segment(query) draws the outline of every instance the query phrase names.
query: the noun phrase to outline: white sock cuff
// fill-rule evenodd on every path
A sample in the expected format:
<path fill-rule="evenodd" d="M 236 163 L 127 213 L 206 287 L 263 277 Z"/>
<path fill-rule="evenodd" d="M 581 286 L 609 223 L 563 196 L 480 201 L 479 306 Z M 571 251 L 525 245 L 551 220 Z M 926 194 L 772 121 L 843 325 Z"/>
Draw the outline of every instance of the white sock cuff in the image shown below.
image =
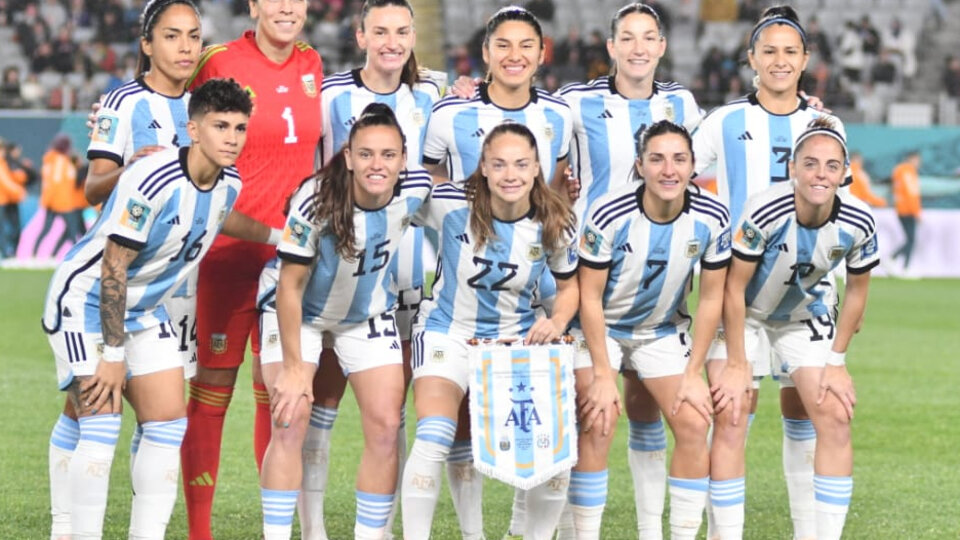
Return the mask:
<path fill-rule="evenodd" d="M 710 496 L 710 502 L 713 506 L 720 507 L 724 507 L 744 504 L 745 500 L 745 477 L 723 480 L 710 480 L 709 486 Z"/>
<path fill-rule="evenodd" d="M 120 414 L 110 414 L 87 417 L 83 417 L 79 419 L 79 423 L 80 435 L 79 439 L 80 443 L 85 442 L 91 442 L 110 447 L 112 456 L 112 449 L 116 446 L 120 431 L 122 418 Z"/>
<path fill-rule="evenodd" d="M 568 496 L 569 501 L 571 505 L 582 507 L 596 507 L 605 505 L 607 497 L 608 483 L 608 472 L 605 468 L 605 470 L 593 472 L 587 472 L 574 470 L 571 472 Z"/>
<path fill-rule="evenodd" d="M 800 420 L 787 418 L 783 417 L 783 431 L 787 439 L 794 441 L 807 441 L 816 439 L 816 432 L 811 420 Z"/>
<path fill-rule="evenodd" d="M 853 480 L 851 476 L 832 476 L 814 475 L 814 487 L 815 497 L 817 504 L 819 510 L 834 513 L 845 513 L 849 506 L 852 495 L 853 487 Z M 833 506 L 836 510 L 829 510 Z"/>

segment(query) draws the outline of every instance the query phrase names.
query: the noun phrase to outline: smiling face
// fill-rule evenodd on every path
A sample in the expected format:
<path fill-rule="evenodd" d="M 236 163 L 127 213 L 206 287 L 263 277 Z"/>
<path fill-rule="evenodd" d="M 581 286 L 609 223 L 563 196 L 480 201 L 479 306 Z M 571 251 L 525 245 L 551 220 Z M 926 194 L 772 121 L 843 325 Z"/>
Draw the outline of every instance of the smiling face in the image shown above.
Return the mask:
<path fill-rule="evenodd" d="M 648 140 L 644 151 L 637 161 L 637 169 L 644 182 L 646 193 L 656 201 L 668 204 L 680 202 L 688 185 L 694 169 L 694 161 L 691 149 L 687 139 L 680 134 L 668 132 L 654 136 Z"/>
<path fill-rule="evenodd" d="M 251 16 L 257 20 L 256 33 L 265 37 L 271 42 L 280 46 L 292 45 L 302 30 L 306 19 L 307 5 L 306 0 L 251 0 L 249 4 Z"/>
<path fill-rule="evenodd" d="M 837 140 L 827 135 L 814 135 L 804 141 L 796 151 L 790 169 L 791 176 L 796 179 L 797 204 L 804 204 L 815 207 L 831 204 L 846 172 L 844 149 Z"/>
<path fill-rule="evenodd" d="M 379 208 L 387 204 L 393 195 L 400 171 L 404 168 L 406 160 L 401 133 L 395 126 L 374 125 L 358 129 L 345 150 L 347 169 L 353 172 L 353 189 L 354 199 L 360 207 L 370 209 Z"/>
<path fill-rule="evenodd" d="M 485 144 L 480 167 L 491 194 L 491 205 L 494 215 L 503 219 L 512 219 L 527 212 L 530 206 L 530 194 L 540 170 L 536 148 L 523 136 L 513 133 L 501 133 Z"/>
<path fill-rule="evenodd" d="M 632 13 L 625 16 L 617 23 L 616 32 L 613 38 L 607 40 L 607 50 L 617 69 L 617 75 L 637 81 L 648 79 L 653 77 L 659 61 L 666 49 L 666 40 L 661 34 L 656 21 L 650 15 L 642 13 Z"/>
<path fill-rule="evenodd" d="M 212 163 L 221 168 L 231 166 L 235 163 L 246 142 L 249 116 L 241 112 L 209 112 L 197 118 L 190 120 L 187 125 L 189 134 L 194 144 L 198 146 L 202 154 Z"/>
<path fill-rule="evenodd" d="M 144 52 L 150 59 L 150 76 L 164 78 L 169 86 L 182 88 L 184 84 L 192 74 L 198 61 L 202 45 L 200 22 L 194 10 L 185 4 L 173 4 L 166 8 L 159 16 L 151 31 L 150 39 L 141 38 L 141 46 Z"/>
<path fill-rule="evenodd" d="M 494 83 L 512 89 L 529 87 L 536 72 L 543 59 L 542 40 L 533 27 L 525 21 L 509 20 L 501 23 L 492 34 L 483 49 L 483 60 L 489 67 L 490 74 Z"/>
<path fill-rule="evenodd" d="M 362 22 L 362 27 L 357 30 L 356 39 L 359 47 L 366 52 L 367 67 L 383 73 L 400 73 L 413 52 L 416 40 L 412 14 L 408 8 L 401 6 L 388 5 L 371 9 Z"/>
<path fill-rule="evenodd" d="M 807 64 L 809 53 L 804 50 L 804 45 L 800 35 L 793 27 L 783 24 L 774 24 L 763 29 L 748 54 L 749 63 L 759 76 L 759 89 L 774 95 L 797 92 L 799 79 Z"/>

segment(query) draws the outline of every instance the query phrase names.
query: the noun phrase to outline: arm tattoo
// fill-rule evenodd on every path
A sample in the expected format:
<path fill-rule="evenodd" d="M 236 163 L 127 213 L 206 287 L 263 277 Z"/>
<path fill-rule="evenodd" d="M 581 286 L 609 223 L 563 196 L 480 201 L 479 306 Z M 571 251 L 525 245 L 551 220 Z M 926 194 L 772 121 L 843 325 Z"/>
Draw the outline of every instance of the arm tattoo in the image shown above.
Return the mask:
<path fill-rule="evenodd" d="M 102 265 L 100 300 L 100 310 L 102 333 L 105 345 L 118 347 L 123 345 L 124 337 L 124 327 L 127 286 L 127 268 L 138 253 L 108 240 L 104 250 Z"/>

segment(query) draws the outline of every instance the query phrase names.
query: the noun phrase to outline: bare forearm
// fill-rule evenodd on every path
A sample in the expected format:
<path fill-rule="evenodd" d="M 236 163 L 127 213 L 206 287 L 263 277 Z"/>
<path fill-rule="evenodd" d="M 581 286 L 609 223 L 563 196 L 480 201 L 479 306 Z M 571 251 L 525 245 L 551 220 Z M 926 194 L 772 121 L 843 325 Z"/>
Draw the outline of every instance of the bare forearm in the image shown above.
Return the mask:
<path fill-rule="evenodd" d="M 579 309 L 580 300 L 580 296 L 578 284 L 576 276 L 565 280 L 558 280 L 558 287 L 557 296 L 554 306 L 553 315 L 551 319 L 554 324 L 561 332 L 566 329 L 572 319 Z"/>
<path fill-rule="evenodd" d="M 272 228 L 238 211 L 231 211 L 226 219 L 222 231 L 225 235 L 242 240 L 258 243 L 268 243 Z"/>
<path fill-rule="evenodd" d="M 99 173 L 90 172 L 87 176 L 84 187 L 84 193 L 85 197 L 90 204 L 94 206 L 102 203 L 107 200 L 115 187 L 124 168 L 117 168 L 105 173 Z"/>
<path fill-rule="evenodd" d="M 832 349 L 839 352 L 845 352 L 853 336 L 856 331 L 865 312 L 869 285 L 869 273 L 860 275 L 848 274 L 843 303 L 837 324 L 837 330 Z"/>
<path fill-rule="evenodd" d="M 100 291 L 100 309 L 101 325 L 103 341 L 106 346 L 118 347 L 123 345 L 124 337 L 124 325 L 126 309 L 127 281 L 127 269 L 130 262 L 136 257 L 136 252 L 120 246 L 109 240 L 105 246 L 102 263 Z"/>

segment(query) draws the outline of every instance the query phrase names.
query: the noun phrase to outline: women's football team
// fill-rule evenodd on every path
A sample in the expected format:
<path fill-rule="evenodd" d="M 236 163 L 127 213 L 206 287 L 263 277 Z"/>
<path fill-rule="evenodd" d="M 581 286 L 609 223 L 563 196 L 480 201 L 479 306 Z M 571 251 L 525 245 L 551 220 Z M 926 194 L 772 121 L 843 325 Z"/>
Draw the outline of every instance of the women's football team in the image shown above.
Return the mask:
<path fill-rule="evenodd" d="M 489 71 L 480 85 L 461 80 L 443 100 L 434 75 L 416 64 L 414 12 L 407 0 L 365 0 L 355 38 L 367 57 L 364 66 L 323 79 L 319 55 L 297 39 L 307 15 L 304 0 L 249 0 L 257 28 L 234 42 L 199 51 L 200 19 L 194 0 L 150 0 L 141 14 L 139 77 L 101 100 L 91 136 L 87 198 L 105 204 L 103 220 L 76 247 L 71 263 L 100 244 L 130 251 L 125 263 L 107 268 L 99 256 L 51 283 L 45 323 L 68 400 L 50 438 L 51 538 L 101 538 L 108 483 L 83 481 L 97 463 L 109 465 L 119 428 L 121 390 L 139 415 L 130 455 L 137 505 L 131 517 L 130 538 L 162 538 L 173 507 L 169 479 L 183 463 L 190 539 L 212 538 L 210 520 L 223 421 L 248 335 L 255 348 L 256 439 L 265 540 L 288 539 L 298 511 L 304 540 L 326 539 L 323 509 L 331 430 L 347 382 L 360 407 L 363 447 L 356 479 L 355 538 L 390 538 L 400 501 L 405 539 L 429 538 L 445 461 L 463 538 L 483 538 L 480 478 L 472 469 L 466 416 L 468 340 L 479 338 L 545 345 L 569 333 L 579 342 L 573 365 L 577 395 L 579 462 L 559 479 L 566 493 L 540 486 L 516 493 L 507 537 L 600 539 L 611 443 L 621 413 L 630 417 L 628 453 L 640 538 L 660 538 L 665 494 L 670 494 L 670 537 L 695 539 L 706 513 L 709 538 L 736 539 L 744 536 L 745 442 L 761 375 L 779 375 L 784 422 L 784 459 L 794 538 L 840 539 L 853 490 L 851 424 L 856 398 L 844 355 L 865 311 L 870 271 L 878 262 L 874 221 L 867 206 L 845 192 L 849 153 L 841 121 L 809 104 L 798 88 L 809 54 L 804 29 L 792 7 L 769 7 L 751 31 L 747 59 L 756 73 L 753 92 L 704 116 L 689 90 L 653 78 L 667 45 L 659 14 L 647 4 L 629 3 L 613 15 L 607 44 L 612 74 L 565 87 L 554 96 L 533 86 L 544 57 L 543 31 L 535 16 L 521 7 L 503 7 L 488 20 L 482 52 Z M 176 272 L 157 270 L 150 259 L 182 242 L 153 232 L 179 226 L 176 215 L 215 214 L 206 184 L 190 175 L 194 152 L 218 164 L 225 196 L 217 223 L 241 241 L 184 236 Z M 209 149 L 241 126 L 206 119 L 207 111 L 229 111 L 243 121 L 240 156 Z M 157 359 L 137 339 L 155 326 L 177 340 L 177 359 Z M 102 275 L 91 283 L 82 327 L 70 322 L 74 275 Z M 220 78 L 236 79 L 253 101 L 248 123 L 229 95 L 206 88 Z M 420 299 L 426 275 L 422 254 L 428 238 L 437 245 L 438 270 L 431 297 Z M 411 379 L 417 422 L 408 460 L 403 408 Z M 175 178 L 165 171 L 178 162 L 149 156 L 192 143 L 198 150 L 179 152 L 183 173 Z M 690 180 L 715 162 L 718 194 L 710 193 Z M 117 297 L 111 287 L 137 287 L 149 267 L 157 280 Z M 842 263 L 846 274 L 842 308 L 834 272 Z M 686 307 L 697 274 L 699 302 L 693 317 Z M 667 468 L 665 421 L 677 442 Z M 116 377 L 118 361 L 134 367 L 129 382 Z M 203 113 L 190 108 L 190 89 L 203 96 Z M 150 405 L 145 395 L 177 402 L 166 408 Z M 285 94 L 262 87 L 290 78 Z M 190 403 L 180 401 L 184 377 L 190 378 Z M 243 190 L 230 191 L 228 179 L 240 174 Z M 736 137 L 750 129 L 753 145 Z"/>

